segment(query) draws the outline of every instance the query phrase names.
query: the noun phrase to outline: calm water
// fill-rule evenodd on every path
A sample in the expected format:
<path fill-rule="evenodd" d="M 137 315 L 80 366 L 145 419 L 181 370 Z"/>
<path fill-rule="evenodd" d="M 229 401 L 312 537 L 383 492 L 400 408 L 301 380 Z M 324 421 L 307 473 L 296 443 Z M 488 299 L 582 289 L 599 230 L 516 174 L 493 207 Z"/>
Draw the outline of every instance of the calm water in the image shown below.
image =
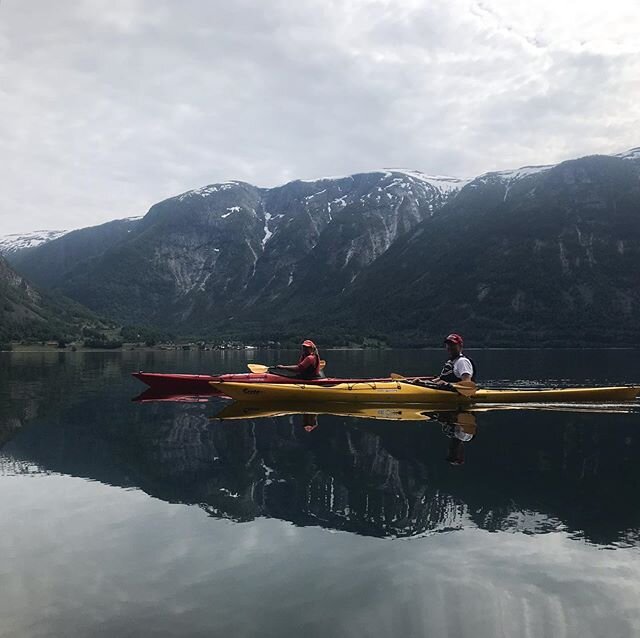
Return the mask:
<path fill-rule="evenodd" d="M 216 419 L 224 402 L 138 404 L 130 400 L 144 388 L 128 374 L 134 370 L 197 372 L 243 371 L 247 359 L 267 363 L 294 357 L 294 353 L 130 353 L 0 353 L 0 636 L 326 636 L 627 637 L 640 635 L 640 417 L 640 412 L 506 411 L 432 415 L 429 420 L 393 421 L 322 415 L 315 419 L 301 415 L 229 421 Z M 471 351 L 483 379 L 493 384 L 553 380 L 557 383 L 640 383 L 640 353 L 625 351 Z M 330 374 L 369 375 L 437 372 L 444 354 L 436 351 L 324 352 Z"/>

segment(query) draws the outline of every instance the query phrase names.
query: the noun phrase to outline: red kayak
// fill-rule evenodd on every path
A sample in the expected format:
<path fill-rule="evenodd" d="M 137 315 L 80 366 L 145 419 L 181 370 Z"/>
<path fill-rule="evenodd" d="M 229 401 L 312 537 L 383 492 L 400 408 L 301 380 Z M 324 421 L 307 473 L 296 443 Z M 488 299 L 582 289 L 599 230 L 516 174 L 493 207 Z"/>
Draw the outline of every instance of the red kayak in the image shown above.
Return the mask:
<path fill-rule="evenodd" d="M 214 375 L 151 373 L 140 371 L 131 374 L 154 390 L 155 396 L 168 395 L 208 396 L 221 395 L 221 392 L 210 385 L 209 381 L 219 381 L 253 383 L 301 383 L 315 385 L 332 385 L 338 383 L 377 381 L 389 381 L 391 378 L 360 379 L 330 378 L 332 377 L 309 380 L 303 380 L 270 373 L 245 373 Z"/>
<path fill-rule="evenodd" d="M 302 380 L 269 373 L 245 373 L 214 375 L 182 374 L 150 373 L 140 371 L 131 374 L 135 377 L 159 393 L 168 394 L 187 394 L 196 395 L 200 394 L 213 395 L 221 393 L 210 385 L 209 381 L 227 381 L 251 383 L 279 383 L 300 382 Z M 312 384 L 323 382 L 328 383 L 329 379 L 323 378 L 304 382 Z M 330 382 L 336 383 L 335 379 Z"/>
<path fill-rule="evenodd" d="M 140 371 L 132 373 L 133 376 L 147 385 L 159 394 L 172 395 L 197 395 L 202 394 L 213 395 L 220 393 L 212 387 L 209 382 L 222 380 L 220 376 L 189 374 L 179 374 L 149 373 Z M 242 377 L 254 375 L 250 375 L 239 374 L 234 376 Z"/>

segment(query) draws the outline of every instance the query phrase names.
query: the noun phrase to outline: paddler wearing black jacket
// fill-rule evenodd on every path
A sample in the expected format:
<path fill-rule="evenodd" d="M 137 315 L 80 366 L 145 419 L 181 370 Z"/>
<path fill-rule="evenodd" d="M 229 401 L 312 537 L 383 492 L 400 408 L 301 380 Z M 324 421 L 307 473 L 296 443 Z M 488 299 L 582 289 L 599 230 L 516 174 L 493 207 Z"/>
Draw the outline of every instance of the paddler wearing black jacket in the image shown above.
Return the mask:
<path fill-rule="evenodd" d="M 449 358 L 445 363 L 441 373 L 432 381 L 438 384 L 443 385 L 454 383 L 469 382 L 475 382 L 476 376 L 476 368 L 474 363 L 462 353 L 463 343 L 463 339 L 458 333 L 451 333 L 443 340 L 448 353 Z"/>
<path fill-rule="evenodd" d="M 294 372 L 295 378 L 304 379 L 316 379 L 322 377 L 319 352 L 314 342 L 308 339 L 302 342 L 301 349 L 301 355 L 297 364 L 293 365 L 277 365 L 272 368 L 275 373 L 279 370 Z"/>

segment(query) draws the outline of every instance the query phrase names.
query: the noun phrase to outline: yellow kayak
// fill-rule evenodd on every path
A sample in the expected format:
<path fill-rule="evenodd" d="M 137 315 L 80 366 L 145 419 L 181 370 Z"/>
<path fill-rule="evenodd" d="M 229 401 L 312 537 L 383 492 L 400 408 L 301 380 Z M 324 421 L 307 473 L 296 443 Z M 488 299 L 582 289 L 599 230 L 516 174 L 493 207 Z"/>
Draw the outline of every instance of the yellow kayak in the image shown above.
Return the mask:
<path fill-rule="evenodd" d="M 464 397 L 455 392 L 416 385 L 400 381 L 380 381 L 345 383 L 338 383 L 332 386 L 303 384 L 263 384 L 235 382 L 214 381 L 210 384 L 223 394 L 236 400 L 256 402 L 275 401 L 310 402 L 387 403 L 404 403 L 450 405 L 465 405 L 483 403 L 555 403 L 633 401 L 640 393 L 640 387 L 631 386 L 552 389 L 508 389 L 502 390 L 480 389 L 471 398 Z"/>

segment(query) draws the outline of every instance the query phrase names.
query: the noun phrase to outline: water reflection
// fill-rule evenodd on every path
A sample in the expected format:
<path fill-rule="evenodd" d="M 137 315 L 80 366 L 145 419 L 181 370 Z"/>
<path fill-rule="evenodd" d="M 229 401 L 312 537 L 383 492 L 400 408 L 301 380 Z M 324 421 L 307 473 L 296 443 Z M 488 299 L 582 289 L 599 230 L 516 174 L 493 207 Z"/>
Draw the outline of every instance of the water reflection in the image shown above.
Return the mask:
<path fill-rule="evenodd" d="M 343 406 L 329 410 L 325 406 L 233 404 L 220 400 L 131 403 L 137 384 L 128 378 L 127 359 L 101 355 L 75 359 L 58 357 L 0 369 L 0 446 L 4 473 L 58 473 L 98 480 L 116 486 L 138 488 L 165 501 L 197 505 L 213 516 L 244 522 L 263 516 L 289 521 L 300 526 L 314 525 L 378 537 L 407 537 L 466 527 L 534 533 L 563 529 L 600 544 L 636 543 L 640 512 L 630 506 L 640 485 L 638 411 L 628 406 L 590 407 L 556 406 L 553 412 L 536 405 L 521 409 L 452 411 L 432 406 Z"/>
<path fill-rule="evenodd" d="M 476 410 L 469 414 L 392 405 L 333 414 L 275 406 L 263 413 L 218 401 L 132 403 L 129 399 L 140 389 L 128 373 L 139 368 L 185 372 L 239 370 L 246 362 L 200 358 L 199 353 L 173 354 L 171 361 L 133 353 L 61 357 L 0 357 L 0 486 L 3 510 L 0 543 L 3 558 L 2 635 L 310 635 L 439 635 L 487 637 L 520 635 L 636 636 L 640 626 L 637 613 L 640 512 L 633 506 L 640 482 L 638 408 L 620 412 L 526 409 Z M 412 365 L 406 363 L 409 353 L 344 353 L 343 371 L 382 373 L 391 369 L 423 370 L 425 353 L 418 352 Z M 554 368 L 550 353 L 510 354 L 513 369 Z M 556 367 L 573 380 L 585 380 L 579 369 L 587 360 L 561 356 Z M 482 369 L 497 378 L 509 368 L 506 353 L 493 362 L 483 353 Z M 599 359 L 619 366 L 618 354 Z M 625 367 L 627 382 L 640 377 Z"/>
<path fill-rule="evenodd" d="M 465 452 L 464 445 L 475 438 L 477 431 L 477 425 L 475 416 L 471 413 L 467 412 L 458 412 L 456 413 L 450 413 L 436 414 L 432 417 L 441 421 L 442 425 L 442 432 L 450 439 L 446 460 L 452 465 L 462 465 L 465 461 Z"/>
<path fill-rule="evenodd" d="M 3 448 L 6 473 L 9 459 L 20 472 L 56 472 L 99 480 L 114 485 L 139 488 L 166 501 L 199 505 L 212 516 L 245 522 L 263 516 L 290 521 L 300 526 L 313 525 L 378 537 L 407 537 L 467 527 L 534 533 L 565 529 L 598 543 L 634 542 L 640 522 L 638 512 L 627 505 L 639 483 L 640 471 L 637 467 L 638 437 L 627 415 L 614 415 L 532 412 L 420 413 L 421 420 L 390 421 L 359 416 L 303 414 L 249 417 L 228 422 L 211 419 L 212 404 L 163 404 L 139 406 L 91 399 L 71 407 L 58 418 L 43 419 L 20 431 Z"/>
<path fill-rule="evenodd" d="M 475 415 L 469 411 L 453 409 L 449 406 L 443 406 L 441 411 L 434 411 L 424 406 L 391 406 L 359 404 L 326 404 L 311 413 L 309 403 L 297 407 L 290 403 L 279 404 L 269 403 L 259 404 L 236 402 L 225 405 L 213 420 L 230 420 L 245 419 L 250 416 L 255 418 L 281 417 L 287 415 L 292 417 L 296 416 L 306 432 L 311 432 L 319 426 L 320 415 L 329 415 L 392 421 L 402 420 L 409 421 L 433 421 L 441 425 L 441 431 L 449 439 L 447 461 L 453 465 L 464 465 L 464 445 L 475 437 L 477 430 L 477 423 Z M 182 397 L 178 401 L 185 401 Z"/>

